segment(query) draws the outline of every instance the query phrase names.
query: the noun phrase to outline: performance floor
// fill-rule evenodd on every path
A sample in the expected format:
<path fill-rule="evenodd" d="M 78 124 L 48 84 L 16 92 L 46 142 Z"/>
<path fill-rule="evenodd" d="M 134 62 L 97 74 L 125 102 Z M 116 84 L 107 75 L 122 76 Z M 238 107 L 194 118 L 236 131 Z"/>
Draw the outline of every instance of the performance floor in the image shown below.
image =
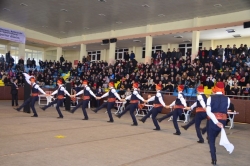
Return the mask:
<path fill-rule="evenodd" d="M 96 114 L 88 109 L 89 121 L 80 120 L 84 117 L 80 108 L 73 115 L 63 110 L 64 119 L 56 119 L 58 115 L 55 108 L 51 107 L 44 112 L 36 106 L 39 118 L 32 118 L 30 114 L 14 111 L 10 105 L 10 101 L 0 101 L 0 165 L 3 166 L 162 166 L 166 165 L 171 166 L 203 166 L 210 165 L 211 160 L 207 141 L 203 144 L 196 143 L 197 139 L 194 126 L 190 127 L 189 131 L 181 130 L 181 136 L 176 136 L 171 133 L 175 132 L 172 122 L 164 121 L 160 123 L 162 130 L 158 131 L 151 130 L 154 128 L 151 118 L 144 123 L 138 122 L 139 126 L 134 127 L 130 126 L 132 122 L 129 112 L 120 119 L 114 117 L 115 123 L 107 123 L 108 116 L 103 109 Z M 229 139 L 235 146 L 235 151 L 231 155 L 222 147 L 218 145 L 218 137 L 217 140 L 217 165 L 222 166 L 248 166 L 250 161 L 250 125 L 244 124 L 235 124 L 235 128 L 230 130 L 226 129 Z M 179 126 L 184 123 L 179 122 Z M 204 126 L 205 122 L 201 124 Z"/>

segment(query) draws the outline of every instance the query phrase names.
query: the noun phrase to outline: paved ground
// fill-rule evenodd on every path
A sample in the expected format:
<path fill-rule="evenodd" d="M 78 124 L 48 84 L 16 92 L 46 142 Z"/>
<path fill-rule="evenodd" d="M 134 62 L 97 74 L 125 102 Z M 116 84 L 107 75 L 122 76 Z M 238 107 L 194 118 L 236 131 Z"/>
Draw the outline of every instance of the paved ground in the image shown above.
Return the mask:
<path fill-rule="evenodd" d="M 82 165 L 89 166 L 161 166 L 165 165 L 172 166 L 202 166 L 211 165 L 209 150 L 207 142 L 204 144 L 198 144 L 193 125 L 188 131 L 182 131 L 182 136 L 176 136 L 172 134 L 174 130 L 172 122 L 164 121 L 160 124 L 162 129 L 161 131 L 152 131 L 154 127 L 150 118 L 145 124 L 139 122 L 139 126 L 135 127 L 130 126 L 131 120 L 129 113 L 120 119 L 114 116 L 115 122 L 114 124 L 107 123 L 108 117 L 104 109 L 96 114 L 89 110 L 88 112 L 90 118 L 87 122 L 80 119 L 84 118 L 80 109 L 73 114 L 63 111 L 65 119 L 56 119 L 57 115 L 55 108 L 50 108 L 44 112 L 37 107 L 39 118 L 30 118 L 31 114 L 22 113 L 17 112 L 9 106 L 10 101 L 0 101 L 0 166 L 78 166 Z M 248 166 L 250 161 L 250 138 L 250 125 L 244 124 L 236 124 L 234 129 L 230 130 L 226 130 L 230 140 L 235 146 L 235 151 L 230 156 L 224 148 L 219 146 L 217 141 L 217 154 L 219 166 Z M 183 124 L 179 121 L 179 125 Z"/>

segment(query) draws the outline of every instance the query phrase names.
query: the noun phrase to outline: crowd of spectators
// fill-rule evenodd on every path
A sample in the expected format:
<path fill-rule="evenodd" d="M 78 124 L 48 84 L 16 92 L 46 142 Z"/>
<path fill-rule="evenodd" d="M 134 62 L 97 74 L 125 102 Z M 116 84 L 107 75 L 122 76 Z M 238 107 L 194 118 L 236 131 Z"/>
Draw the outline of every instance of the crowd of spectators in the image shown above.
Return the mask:
<path fill-rule="evenodd" d="M 249 76 L 250 72 L 250 50 L 247 46 L 242 44 L 238 49 L 235 44 L 232 48 L 228 44 L 226 48 L 224 48 L 220 45 L 214 51 L 211 47 L 208 51 L 205 47 L 199 50 L 197 57 L 192 62 L 190 53 L 187 52 L 185 57 L 180 53 L 179 49 L 171 51 L 169 48 L 167 52 L 159 51 L 152 55 L 151 63 L 138 63 L 136 55 L 133 53 L 134 58 L 118 60 L 113 64 L 109 64 L 103 61 L 90 62 L 89 56 L 85 58 L 85 57 L 74 67 L 70 61 L 65 60 L 63 56 L 57 61 L 41 61 L 40 59 L 37 66 L 35 59 L 28 59 L 25 67 L 23 59 L 19 59 L 18 63 L 15 65 L 9 51 L 4 59 L 3 55 L 0 60 L 0 68 L 1 70 L 0 77 L 6 85 L 9 85 L 13 78 L 17 79 L 20 86 L 24 85 L 24 79 L 21 73 L 26 69 L 29 74 L 36 76 L 37 80 L 41 86 L 48 85 L 55 85 L 57 79 L 61 77 L 62 79 L 62 73 L 70 73 L 69 79 L 73 87 L 80 87 L 82 80 L 88 80 L 90 85 L 94 90 L 102 88 L 106 88 L 109 81 L 114 80 L 117 84 L 117 88 L 120 94 L 126 96 L 131 93 L 132 85 L 134 81 L 139 81 L 139 89 L 142 91 L 155 91 L 155 84 L 162 84 L 164 92 L 173 92 L 177 85 L 182 84 L 187 88 L 195 88 L 197 85 L 202 84 L 210 89 L 214 86 L 215 82 L 222 81 L 225 83 L 225 91 L 227 95 L 238 95 L 249 94 L 250 90 L 250 80 Z"/>

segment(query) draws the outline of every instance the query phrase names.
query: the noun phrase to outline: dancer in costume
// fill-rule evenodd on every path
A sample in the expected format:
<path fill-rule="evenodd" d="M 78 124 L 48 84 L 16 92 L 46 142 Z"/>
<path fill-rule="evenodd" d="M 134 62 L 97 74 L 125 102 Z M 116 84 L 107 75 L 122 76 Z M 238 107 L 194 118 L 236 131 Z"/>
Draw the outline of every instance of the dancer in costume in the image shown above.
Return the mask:
<path fill-rule="evenodd" d="M 65 94 L 69 96 L 70 98 L 71 96 L 68 91 L 64 88 L 62 84 L 62 80 L 60 79 L 58 80 L 57 81 L 58 89 L 51 94 L 51 96 L 52 96 L 57 94 L 57 98 L 53 101 L 47 105 L 43 107 L 40 108 L 45 111 L 46 109 L 55 104 L 57 104 L 56 107 L 56 109 L 59 115 L 60 116 L 56 118 L 62 119 L 63 118 L 63 114 L 61 112 L 60 107 L 63 103 L 64 99 L 64 96 Z"/>
<path fill-rule="evenodd" d="M 30 98 L 29 98 L 26 100 L 24 102 L 20 107 L 16 108 L 17 111 L 19 111 L 25 106 L 29 104 L 34 114 L 34 115 L 30 117 L 38 117 L 38 115 L 36 111 L 35 106 L 34 106 L 36 101 L 38 100 L 38 93 L 40 92 L 45 95 L 47 94 L 35 83 L 35 78 L 34 76 L 30 76 L 26 73 L 23 73 L 24 76 L 27 83 L 31 85 L 31 94 Z"/>
<path fill-rule="evenodd" d="M 181 92 L 184 90 L 184 86 L 183 85 L 179 85 L 178 88 L 178 94 L 177 99 L 168 106 L 165 107 L 168 108 L 169 108 L 174 106 L 174 110 L 169 113 L 161 118 L 157 119 L 160 122 L 165 119 L 170 117 L 173 116 L 173 123 L 176 130 L 176 132 L 172 134 L 177 135 L 181 135 L 181 133 L 178 126 L 177 120 L 180 115 L 182 115 L 183 111 L 187 106 L 186 102 L 184 98 L 184 94 Z"/>
<path fill-rule="evenodd" d="M 133 90 L 132 94 L 128 96 L 124 99 L 120 100 L 124 102 L 127 100 L 130 100 L 130 103 L 125 109 L 122 113 L 115 115 L 119 118 L 120 118 L 129 110 L 130 110 L 130 114 L 133 121 L 133 124 L 130 126 L 138 126 L 138 125 L 134 112 L 135 112 L 137 108 L 138 110 L 138 105 L 140 100 L 144 102 L 147 100 L 144 100 L 142 96 L 139 94 L 138 89 L 138 83 L 134 82 L 133 85 Z"/>
<path fill-rule="evenodd" d="M 196 112 L 195 116 L 192 121 L 190 121 L 187 125 L 183 126 L 180 126 L 186 130 L 192 125 L 195 123 L 195 127 L 197 135 L 197 137 L 200 139 L 196 142 L 200 143 L 204 143 L 204 140 L 201 134 L 200 127 L 201 121 L 207 118 L 206 109 L 206 104 L 207 98 L 205 94 L 204 93 L 204 89 L 202 85 L 201 85 L 197 87 L 197 91 L 198 95 L 197 96 L 197 100 L 191 107 L 187 107 L 187 109 L 191 109 L 192 111 L 196 106 Z"/>
<path fill-rule="evenodd" d="M 210 151 L 213 165 L 216 165 L 217 160 L 216 155 L 216 151 L 215 142 L 216 138 L 220 132 L 222 127 L 223 128 L 226 124 L 227 116 L 227 111 L 230 105 L 230 99 L 227 97 L 223 95 L 224 91 L 224 83 L 222 82 L 218 82 L 214 88 L 215 94 L 211 96 L 207 99 L 207 103 L 206 112 L 210 119 L 208 123 L 208 135 Z"/>
<path fill-rule="evenodd" d="M 96 97 L 97 100 L 101 99 L 105 97 L 108 97 L 107 102 L 105 102 L 99 107 L 94 110 L 92 110 L 96 113 L 103 108 L 107 107 L 107 112 L 109 117 L 109 121 L 106 122 L 113 123 L 114 121 L 112 116 L 111 109 L 114 107 L 116 100 L 117 97 L 119 101 L 121 100 L 120 96 L 119 96 L 114 87 L 114 83 L 113 82 L 109 82 L 109 91 L 100 97 Z"/>
<path fill-rule="evenodd" d="M 81 106 L 82 106 L 83 116 L 84 114 L 84 119 L 81 120 L 88 120 L 88 115 L 86 109 L 88 106 L 89 100 L 90 102 L 90 97 L 92 96 L 96 98 L 96 96 L 92 91 L 88 85 L 88 84 L 87 80 L 84 80 L 83 83 L 83 88 L 84 86 L 83 90 L 82 90 L 75 95 L 73 96 L 75 97 L 79 95 L 83 94 L 82 97 L 83 101 L 82 101 L 76 106 L 71 110 L 71 113 L 73 113 Z"/>
<path fill-rule="evenodd" d="M 161 91 L 162 87 L 162 86 L 163 85 L 160 84 L 156 85 L 156 91 L 157 91 L 155 96 L 153 96 L 146 101 L 144 102 L 149 102 L 153 101 L 153 107 L 146 116 L 145 116 L 141 119 L 138 120 L 144 123 L 145 123 L 146 119 L 150 117 L 151 114 L 152 116 L 152 120 L 156 128 L 152 130 L 160 130 L 160 127 L 156 119 L 157 115 L 162 111 L 163 107 L 167 107 L 166 106 L 163 100 L 163 97 L 160 91 Z"/>

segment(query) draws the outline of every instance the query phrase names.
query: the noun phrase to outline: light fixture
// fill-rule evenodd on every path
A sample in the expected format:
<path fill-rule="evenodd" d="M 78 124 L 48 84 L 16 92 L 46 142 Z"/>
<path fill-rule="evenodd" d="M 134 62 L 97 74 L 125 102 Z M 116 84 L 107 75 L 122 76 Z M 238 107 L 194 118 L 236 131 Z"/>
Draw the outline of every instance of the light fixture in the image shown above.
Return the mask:
<path fill-rule="evenodd" d="M 177 38 L 183 38 L 183 36 L 177 35 L 173 37 Z"/>
<path fill-rule="evenodd" d="M 242 36 L 239 34 L 235 34 L 237 35 L 233 35 L 233 37 L 237 38 Z"/>
<path fill-rule="evenodd" d="M 62 12 L 68 12 L 68 10 L 66 9 L 61 9 Z"/>
<path fill-rule="evenodd" d="M 133 40 L 133 42 L 142 42 L 139 40 L 135 40 L 137 39 Z"/>
<path fill-rule="evenodd" d="M 67 33 L 63 31 L 59 32 L 64 34 Z"/>
<path fill-rule="evenodd" d="M 165 15 L 163 14 L 159 14 L 158 17 L 165 17 Z"/>
<path fill-rule="evenodd" d="M 91 28 L 85 27 L 83 28 L 87 30 Z"/>
<path fill-rule="evenodd" d="M 41 26 L 44 28 L 48 28 L 48 26 Z"/>
<path fill-rule="evenodd" d="M 222 7 L 222 5 L 220 4 L 215 4 L 214 7 Z"/>
<path fill-rule="evenodd" d="M 191 42 L 191 40 L 183 40 L 183 42 L 187 43 Z"/>
<path fill-rule="evenodd" d="M 228 33 L 232 33 L 236 31 L 233 29 L 228 29 L 226 30 Z"/>
<path fill-rule="evenodd" d="M 100 16 L 107 16 L 104 14 L 97 14 Z"/>
<path fill-rule="evenodd" d="M 22 6 L 29 6 L 27 4 L 23 3 L 19 4 Z"/>
<path fill-rule="evenodd" d="M 141 6 L 146 8 L 147 6 L 147 8 L 150 7 L 148 4 L 144 4 Z"/>
<path fill-rule="evenodd" d="M 64 21 L 67 23 L 72 23 L 72 21 Z"/>
<path fill-rule="evenodd" d="M 97 0 L 100 2 L 106 2 L 106 0 Z"/>
<path fill-rule="evenodd" d="M 118 22 L 120 21 L 116 22 L 116 24 L 122 24 L 122 22 Z"/>
<path fill-rule="evenodd" d="M 3 10 L 8 11 L 9 11 L 11 10 L 7 8 L 3 8 Z"/>

